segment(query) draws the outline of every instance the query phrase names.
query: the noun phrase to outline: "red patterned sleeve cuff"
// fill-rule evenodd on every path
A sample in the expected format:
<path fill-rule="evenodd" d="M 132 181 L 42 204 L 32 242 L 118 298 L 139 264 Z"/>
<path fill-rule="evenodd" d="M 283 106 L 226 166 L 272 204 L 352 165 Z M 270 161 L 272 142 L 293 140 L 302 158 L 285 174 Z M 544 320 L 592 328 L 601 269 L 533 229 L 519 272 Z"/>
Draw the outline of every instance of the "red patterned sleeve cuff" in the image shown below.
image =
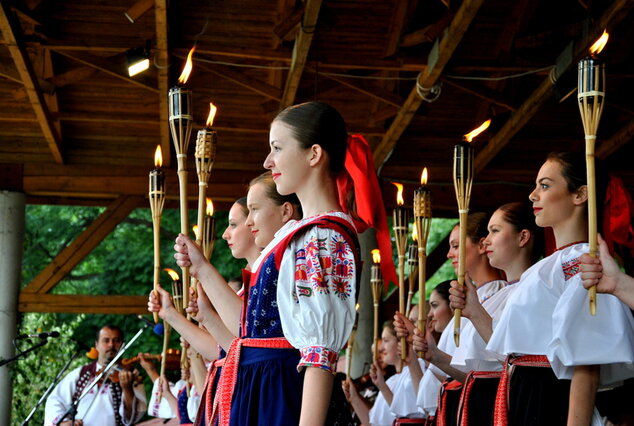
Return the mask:
<path fill-rule="evenodd" d="M 323 369 L 335 374 L 336 372 L 336 367 L 339 356 L 338 352 L 336 352 L 327 348 L 318 346 L 309 346 L 300 349 L 301 358 L 298 365 L 298 369 L 305 367 L 314 367 Z"/>

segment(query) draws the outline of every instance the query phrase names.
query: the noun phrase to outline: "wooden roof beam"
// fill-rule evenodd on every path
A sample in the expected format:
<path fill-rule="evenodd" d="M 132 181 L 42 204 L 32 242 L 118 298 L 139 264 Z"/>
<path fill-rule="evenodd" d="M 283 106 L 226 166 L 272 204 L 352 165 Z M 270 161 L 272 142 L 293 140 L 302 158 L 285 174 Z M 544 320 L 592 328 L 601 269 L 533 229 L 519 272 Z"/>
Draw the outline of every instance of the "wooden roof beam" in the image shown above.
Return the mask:
<path fill-rule="evenodd" d="M 59 283 L 78 264 L 122 221 L 128 216 L 131 211 L 139 205 L 140 198 L 131 196 L 120 196 L 87 228 L 69 245 L 60 252 L 43 271 L 38 274 L 21 292 L 26 293 L 47 293 Z"/>
<path fill-rule="evenodd" d="M 418 77 L 417 84 L 425 88 L 431 88 L 439 79 L 441 74 L 478 11 L 484 0 L 465 0 L 456 13 L 454 18 L 449 26 L 445 35 L 439 43 L 437 57 L 434 63 L 427 67 Z M 379 145 L 375 148 L 373 156 L 375 167 L 380 168 L 389 156 L 400 137 L 412 120 L 422 101 L 415 86 L 414 87 L 393 121 Z"/>
<path fill-rule="evenodd" d="M 136 76 L 133 78 L 128 75 L 127 72 L 121 72 L 122 68 L 113 63 L 106 58 L 86 53 L 65 50 L 51 49 L 57 53 L 83 64 L 91 67 L 132 84 L 159 94 L 159 90 L 154 83 L 144 76 Z"/>
<path fill-rule="evenodd" d="M 447 13 L 437 22 L 420 29 L 407 34 L 402 37 L 401 46 L 406 47 L 415 46 L 422 43 L 431 42 L 441 35 L 442 31 L 450 24 L 454 14 L 447 10 Z"/>
<path fill-rule="evenodd" d="M 137 0 L 125 13 L 124 11 L 124 16 L 133 24 L 137 19 L 143 15 L 153 7 L 151 6 L 155 6 L 155 0 Z M 160 3 L 165 4 L 164 0 L 157 0 L 156 3 Z"/>
<path fill-rule="evenodd" d="M 61 151 L 61 142 L 60 137 L 56 130 L 30 59 L 22 43 L 18 40 L 20 33 L 19 23 L 17 23 L 7 2 L 1 2 L 0 9 L 0 30 L 14 62 L 21 80 L 26 92 L 50 151 L 55 161 L 62 164 L 64 161 Z"/>
<path fill-rule="evenodd" d="M 304 9 L 304 13 L 300 27 L 300 30 L 296 38 L 292 55 L 291 67 L 288 73 L 284 90 L 280 104 L 280 109 L 284 109 L 294 103 L 296 94 L 308 55 L 314 32 L 316 29 L 318 17 L 322 2 L 322 0 L 306 0 Z"/>
<path fill-rule="evenodd" d="M 598 159 L 605 159 L 614 154 L 619 149 L 631 141 L 634 137 L 634 119 L 633 119 L 619 130 L 611 137 L 604 141 L 599 140 L 595 154 Z"/>
<path fill-rule="evenodd" d="M 388 57 L 394 55 L 397 51 L 399 47 L 399 44 L 407 16 L 408 6 L 409 1 L 405 0 L 396 0 L 394 4 L 390 20 L 389 29 L 386 38 L 386 43 L 383 54 L 384 57 Z"/>
<path fill-rule="evenodd" d="M 536 113 L 539 109 L 553 94 L 553 83 L 549 75 L 513 114 L 500 130 L 492 137 L 487 145 L 479 152 L 474 161 L 474 173 L 478 175 L 489 163 L 528 122 Z M 634 0 L 615 0 L 606 10 L 585 37 L 564 49 L 558 59 L 556 69 L 557 76 L 563 74 L 570 66 L 587 53 L 588 49 L 601 34 L 605 28 L 610 28 L 615 26 L 625 18 L 634 6 Z"/>
<path fill-rule="evenodd" d="M 500 93 L 488 87 L 481 85 L 471 84 L 463 82 L 458 82 L 456 79 L 444 78 L 441 78 L 442 82 L 486 101 L 502 107 L 511 111 L 516 111 L 517 107 L 508 99 L 507 99 Z"/>
<path fill-rule="evenodd" d="M 154 5 L 156 36 L 156 60 L 159 66 L 158 71 L 159 122 L 159 130 L 160 134 L 159 141 L 161 147 L 164 167 L 169 167 L 171 163 L 171 145 L 169 123 L 169 109 L 168 102 L 169 78 L 168 28 L 167 13 L 167 0 L 155 0 Z M 143 2 L 139 1 L 135 6 Z"/>
<path fill-rule="evenodd" d="M 112 314 L 121 314 L 125 315 L 136 314 L 143 314 L 147 313 L 147 296 L 131 295 L 67 295 L 31 293 L 22 292 L 19 294 L 18 309 L 21 312 L 44 312 L 67 313 Z"/>
<path fill-rule="evenodd" d="M 279 102 L 282 98 L 280 89 L 258 79 L 247 75 L 241 72 L 235 71 L 231 67 L 217 64 L 202 63 L 201 61 L 196 61 L 196 67 L 205 70 L 223 78 L 231 81 L 256 93 L 265 97 Z"/>
<path fill-rule="evenodd" d="M 303 8 L 292 11 L 289 16 L 284 17 L 279 24 L 274 27 L 273 32 L 277 37 L 281 41 L 289 41 L 296 37 L 298 32 L 300 28 L 302 16 L 304 12 Z"/>

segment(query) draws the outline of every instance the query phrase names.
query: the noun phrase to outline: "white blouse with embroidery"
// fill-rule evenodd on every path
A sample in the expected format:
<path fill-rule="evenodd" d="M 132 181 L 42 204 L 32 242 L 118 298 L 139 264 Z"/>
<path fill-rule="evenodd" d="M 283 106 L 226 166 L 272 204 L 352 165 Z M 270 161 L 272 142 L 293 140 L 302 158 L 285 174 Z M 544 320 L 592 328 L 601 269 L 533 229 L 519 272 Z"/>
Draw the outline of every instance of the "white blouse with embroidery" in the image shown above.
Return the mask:
<path fill-rule="evenodd" d="M 335 374 L 339 353 L 346 343 L 352 330 L 356 313 L 355 306 L 357 267 L 354 257 L 353 249 L 340 233 L 332 229 L 314 226 L 298 232 L 288 246 L 281 262 L 277 286 L 277 301 L 284 335 L 292 345 L 300 350 L 301 358 L 298 369 L 309 366 L 325 369 Z M 289 222 L 279 230 L 274 239 L 263 253 L 267 252 L 292 231 L 320 216 L 314 216 L 302 220 Z M 344 219 L 351 232 L 357 232 L 349 216 L 340 212 L 319 215 L 323 217 L 334 216 Z"/>
<path fill-rule="evenodd" d="M 407 364 L 399 375 L 399 379 L 392 390 L 393 394 L 392 404 L 390 406 L 390 410 L 395 417 L 402 418 L 406 417 L 410 418 L 417 417 L 422 417 L 417 408 L 416 401 L 417 396 L 414 390 L 412 379 L 409 366 Z M 425 363 L 422 359 L 418 359 L 419 365 L 424 374 L 426 368 Z"/>
<path fill-rule="evenodd" d="M 574 365 L 601 365 L 600 383 L 606 386 L 634 376 L 634 320 L 628 308 L 613 295 L 597 294 L 597 316 L 590 315 L 588 305 L 588 292 L 583 288 L 579 271 L 579 257 L 588 251 L 588 244 L 582 243 L 561 249 L 534 265 L 525 272 L 509 299 L 486 349 L 500 355 L 517 354 L 547 355 L 555 374 L 561 379 L 571 379 Z"/>

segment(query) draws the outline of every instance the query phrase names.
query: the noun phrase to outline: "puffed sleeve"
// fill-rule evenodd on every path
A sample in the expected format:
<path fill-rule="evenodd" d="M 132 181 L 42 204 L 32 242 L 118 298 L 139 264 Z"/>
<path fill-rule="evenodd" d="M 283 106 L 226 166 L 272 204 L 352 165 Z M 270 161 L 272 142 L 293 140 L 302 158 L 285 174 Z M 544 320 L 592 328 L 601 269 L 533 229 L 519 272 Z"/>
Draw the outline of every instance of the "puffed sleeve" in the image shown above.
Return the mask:
<path fill-rule="evenodd" d="M 355 262 L 352 245 L 340 233 L 332 229 L 311 226 L 306 232 L 299 232 L 286 249 L 281 263 L 277 289 L 277 299 L 284 335 L 292 345 L 300 350 L 301 355 L 298 370 L 306 366 L 322 368 L 334 374 L 340 351 L 344 347 L 351 332 L 355 318 L 355 286 L 358 266 Z"/>
<path fill-rule="evenodd" d="M 600 365 L 600 385 L 614 384 L 634 376 L 634 320 L 628 307 L 614 296 L 606 294 L 597 294 L 596 316 L 592 316 L 589 311 L 588 292 L 582 284 L 578 266 L 582 251 L 572 251 L 568 257 L 562 259 L 562 271 L 566 285 L 553 313 L 553 337 L 549 346 L 548 357 L 555 373 L 559 378 L 571 379 L 574 366 L 589 365 Z"/>

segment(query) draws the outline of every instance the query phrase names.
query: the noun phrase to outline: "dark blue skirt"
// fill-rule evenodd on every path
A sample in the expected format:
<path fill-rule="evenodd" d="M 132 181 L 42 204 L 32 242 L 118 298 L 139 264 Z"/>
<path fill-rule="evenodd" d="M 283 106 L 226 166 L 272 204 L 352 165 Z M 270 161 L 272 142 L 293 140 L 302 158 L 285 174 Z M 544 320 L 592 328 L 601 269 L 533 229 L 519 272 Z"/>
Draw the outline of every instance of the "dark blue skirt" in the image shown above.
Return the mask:
<path fill-rule="evenodd" d="M 282 426 L 296 426 L 299 422 L 301 410 L 303 383 L 303 372 L 298 374 L 297 369 L 300 358 L 299 351 L 292 349 L 261 348 L 243 347 L 241 353 L 237 379 L 232 400 L 231 413 L 231 426 L 261 425 Z"/>

